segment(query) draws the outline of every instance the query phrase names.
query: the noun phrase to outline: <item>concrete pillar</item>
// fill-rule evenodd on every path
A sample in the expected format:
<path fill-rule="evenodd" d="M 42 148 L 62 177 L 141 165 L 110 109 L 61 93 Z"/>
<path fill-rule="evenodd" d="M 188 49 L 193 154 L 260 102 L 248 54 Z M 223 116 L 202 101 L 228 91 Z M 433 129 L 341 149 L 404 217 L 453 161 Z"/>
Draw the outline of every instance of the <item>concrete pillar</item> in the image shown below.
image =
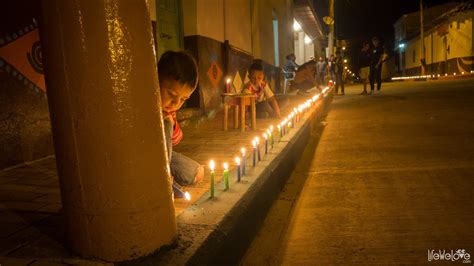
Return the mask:
<path fill-rule="evenodd" d="M 297 56 L 299 60 L 300 61 L 296 61 L 297 63 L 301 65 L 304 63 L 305 63 L 305 45 L 304 40 L 305 34 L 303 31 L 299 31 L 298 34 L 298 50 L 299 54 Z"/>
<path fill-rule="evenodd" d="M 67 239 L 73 252 L 86 257 L 93 257 L 108 261 L 122 261 L 152 253 L 163 245 L 172 244 L 177 232 L 166 154 L 153 43 L 151 23 L 145 0 L 103 0 L 99 1 L 79 0 L 72 1 L 50 0 L 42 2 L 43 21 L 41 32 L 49 104 L 64 214 L 66 219 Z"/>

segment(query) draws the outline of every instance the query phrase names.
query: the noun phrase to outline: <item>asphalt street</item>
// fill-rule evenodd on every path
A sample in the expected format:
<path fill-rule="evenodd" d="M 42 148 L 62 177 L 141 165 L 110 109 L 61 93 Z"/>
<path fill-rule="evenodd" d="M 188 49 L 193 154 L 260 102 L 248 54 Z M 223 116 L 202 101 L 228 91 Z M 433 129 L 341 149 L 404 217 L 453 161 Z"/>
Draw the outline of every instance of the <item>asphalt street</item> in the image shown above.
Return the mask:
<path fill-rule="evenodd" d="M 436 255 L 439 251 L 448 253 L 469 254 L 471 262 L 466 265 L 473 265 L 474 257 L 474 78 L 465 80 L 418 82 L 397 82 L 384 84 L 380 95 L 360 96 L 361 86 L 348 87 L 346 95 L 335 98 L 325 122 L 321 124 L 321 133 L 313 136 L 294 172 L 268 214 L 261 229 L 242 260 L 243 265 L 329 265 L 352 264 L 429 264 L 437 262 Z M 462 258 L 455 261 L 462 264 L 467 256 Z"/>

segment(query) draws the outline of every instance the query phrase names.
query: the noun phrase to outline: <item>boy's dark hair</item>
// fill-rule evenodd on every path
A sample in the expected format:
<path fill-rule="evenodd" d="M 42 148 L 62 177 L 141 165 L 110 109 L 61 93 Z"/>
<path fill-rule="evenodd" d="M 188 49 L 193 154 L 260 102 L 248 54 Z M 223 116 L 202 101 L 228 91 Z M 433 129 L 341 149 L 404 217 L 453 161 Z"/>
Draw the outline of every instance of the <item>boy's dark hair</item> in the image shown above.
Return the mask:
<path fill-rule="evenodd" d="M 187 84 L 193 88 L 197 85 L 198 73 L 198 69 L 197 64 L 193 56 L 189 52 L 183 51 L 166 51 L 160 58 L 158 64 L 158 73 L 160 81 L 167 79 L 178 81 L 182 84 Z"/>
<path fill-rule="evenodd" d="M 249 73 L 252 73 L 254 71 L 262 71 L 263 73 L 263 65 L 259 63 L 252 63 L 249 68 Z"/>

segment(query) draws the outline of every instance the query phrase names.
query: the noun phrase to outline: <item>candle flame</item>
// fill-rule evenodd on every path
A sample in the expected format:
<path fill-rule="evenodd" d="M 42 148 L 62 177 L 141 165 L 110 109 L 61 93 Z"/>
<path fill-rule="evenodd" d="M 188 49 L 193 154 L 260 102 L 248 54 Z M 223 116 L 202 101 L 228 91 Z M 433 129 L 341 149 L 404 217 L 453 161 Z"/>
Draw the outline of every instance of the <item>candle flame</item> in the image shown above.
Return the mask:
<path fill-rule="evenodd" d="M 237 165 L 240 165 L 240 157 L 235 157 L 235 161 Z"/>
<path fill-rule="evenodd" d="M 270 130 L 267 130 L 268 137 L 269 136 L 273 135 L 272 134 Z"/>
<path fill-rule="evenodd" d="M 228 170 L 228 166 L 229 167 L 227 162 L 224 162 L 223 164 L 224 170 Z"/>
<path fill-rule="evenodd" d="M 186 200 L 186 201 L 190 201 L 191 199 L 191 194 L 190 196 L 189 192 L 185 192 L 184 195 L 184 196 Z"/>
<path fill-rule="evenodd" d="M 278 129 L 280 129 L 282 127 L 279 125 L 277 125 Z"/>
<path fill-rule="evenodd" d="M 259 137 L 255 137 L 255 140 L 256 144 L 259 144 Z"/>
<path fill-rule="evenodd" d="M 256 141 L 254 139 L 252 142 L 253 147 L 256 148 Z"/>
<path fill-rule="evenodd" d="M 270 125 L 269 129 L 270 127 L 270 131 L 273 131 L 274 127 L 273 129 L 273 125 Z"/>
<path fill-rule="evenodd" d="M 263 134 L 264 139 L 267 139 L 268 138 L 266 133 Z"/>
<path fill-rule="evenodd" d="M 227 83 L 230 83 L 231 81 L 231 79 L 229 77 L 227 80 Z"/>
<path fill-rule="evenodd" d="M 241 148 L 241 152 L 244 156 L 246 152 L 246 149 L 243 147 Z"/>
<path fill-rule="evenodd" d="M 215 163 L 214 160 L 211 160 L 209 164 L 210 170 L 213 171 L 214 171 L 215 167 Z"/>

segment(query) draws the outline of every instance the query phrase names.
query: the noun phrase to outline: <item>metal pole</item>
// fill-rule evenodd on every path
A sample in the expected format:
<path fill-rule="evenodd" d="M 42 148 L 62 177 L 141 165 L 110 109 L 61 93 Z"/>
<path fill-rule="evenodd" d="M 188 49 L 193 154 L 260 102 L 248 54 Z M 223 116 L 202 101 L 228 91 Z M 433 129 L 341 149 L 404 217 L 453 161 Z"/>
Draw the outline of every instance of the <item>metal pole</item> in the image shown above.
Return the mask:
<path fill-rule="evenodd" d="M 328 53 L 330 53 L 326 56 L 328 57 L 334 53 L 334 27 L 335 23 L 334 12 L 334 8 L 335 0 L 329 0 L 329 15 L 333 20 L 334 21 L 330 26 L 329 24 L 330 29 L 330 32 L 328 38 Z"/>
<path fill-rule="evenodd" d="M 421 50 L 420 62 L 421 64 L 421 75 L 425 75 L 425 67 L 424 63 L 426 63 L 425 60 L 425 54 L 424 35 L 424 31 L 423 12 L 423 0 L 420 0 L 420 34 L 421 42 L 420 40 Z"/>

